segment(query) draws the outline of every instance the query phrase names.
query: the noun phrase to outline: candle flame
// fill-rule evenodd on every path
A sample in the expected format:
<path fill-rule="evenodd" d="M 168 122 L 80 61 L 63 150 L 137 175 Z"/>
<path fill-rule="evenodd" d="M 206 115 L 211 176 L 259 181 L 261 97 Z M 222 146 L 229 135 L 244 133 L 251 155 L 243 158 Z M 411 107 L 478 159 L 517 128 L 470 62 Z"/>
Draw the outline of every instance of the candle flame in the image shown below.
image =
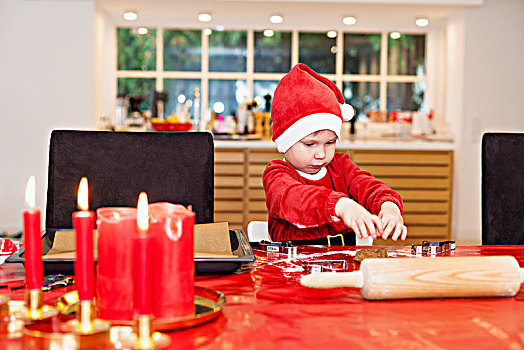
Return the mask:
<path fill-rule="evenodd" d="M 145 231 L 149 229 L 149 225 L 148 204 L 148 200 L 147 195 L 145 192 L 141 192 L 139 196 L 137 208 L 137 224 L 140 230 Z"/>
<path fill-rule="evenodd" d="M 81 210 L 87 210 L 89 209 L 88 190 L 88 182 L 86 177 L 82 177 L 80 183 L 79 182 L 77 201 L 78 208 Z"/>
<path fill-rule="evenodd" d="M 25 205 L 32 209 L 33 208 L 35 207 L 35 176 L 31 175 L 28 180 L 27 182 L 25 196 Z"/>

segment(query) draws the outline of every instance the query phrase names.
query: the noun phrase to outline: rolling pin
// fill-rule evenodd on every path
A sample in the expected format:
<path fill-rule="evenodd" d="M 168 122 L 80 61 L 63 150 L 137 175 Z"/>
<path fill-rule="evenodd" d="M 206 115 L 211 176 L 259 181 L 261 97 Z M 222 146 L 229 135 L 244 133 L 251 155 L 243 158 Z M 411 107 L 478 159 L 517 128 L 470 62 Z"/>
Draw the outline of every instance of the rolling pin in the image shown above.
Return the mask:
<path fill-rule="evenodd" d="M 337 273 L 331 272 L 306 275 L 301 278 L 301 284 L 307 287 L 316 288 L 360 287 L 363 298 L 373 300 L 388 299 L 433 298 L 486 297 L 509 297 L 517 294 L 524 279 L 524 269 L 519 267 L 517 260 L 511 256 L 488 256 L 484 257 L 459 257 L 367 259 L 363 260 L 359 271 Z"/>

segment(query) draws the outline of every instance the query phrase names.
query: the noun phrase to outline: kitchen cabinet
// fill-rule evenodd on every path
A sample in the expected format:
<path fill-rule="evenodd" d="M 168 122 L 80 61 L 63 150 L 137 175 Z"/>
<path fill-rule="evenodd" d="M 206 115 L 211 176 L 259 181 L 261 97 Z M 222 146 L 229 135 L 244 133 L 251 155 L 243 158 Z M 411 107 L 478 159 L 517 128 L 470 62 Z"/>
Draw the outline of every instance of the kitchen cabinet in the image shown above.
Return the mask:
<path fill-rule="evenodd" d="M 433 145 L 416 148 L 412 143 L 409 147 L 366 144 L 358 145 L 351 143 L 339 143 L 336 151 L 348 153 L 351 159 L 363 169 L 368 171 L 400 193 L 404 202 L 404 217 L 408 230 L 408 243 L 420 243 L 423 239 L 432 240 L 443 240 L 451 238 L 451 218 L 453 163 L 453 145 Z M 246 230 L 247 224 L 253 220 L 268 220 L 262 181 L 262 174 L 268 162 L 274 159 L 281 159 L 283 155 L 278 153 L 271 142 L 263 142 L 239 144 L 222 141 L 215 144 L 215 221 L 228 221 L 231 227 Z M 377 239 L 375 245 L 396 244 L 390 240 L 385 241 Z"/>

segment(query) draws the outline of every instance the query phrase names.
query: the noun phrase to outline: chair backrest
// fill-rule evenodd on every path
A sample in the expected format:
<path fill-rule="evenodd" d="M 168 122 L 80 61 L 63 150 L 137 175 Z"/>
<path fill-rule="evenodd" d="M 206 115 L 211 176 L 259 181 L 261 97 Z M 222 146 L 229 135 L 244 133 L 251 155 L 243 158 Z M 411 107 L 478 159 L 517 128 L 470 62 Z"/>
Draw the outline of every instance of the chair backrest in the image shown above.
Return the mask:
<path fill-rule="evenodd" d="M 272 241 L 268 231 L 268 225 L 267 221 L 252 221 L 248 223 L 247 230 L 248 237 L 250 242 L 259 242 L 263 240 L 269 241 L 270 242 Z"/>
<path fill-rule="evenodd" d="M 524 133 L 485 133 L 482 140 L 482 245 L 503 245 L 524 244 Z"/>
<path fill-rule="evenodd" d="M 260 242 L 261 240 L 265 240 L 271 242 L 271 238 L 268 231 L 268 223 L 265 221 L 252 221 L 248 223 L 247 231 L 250 242 Z M 373 237 L 369 237 L 365 239 L 360 239 L 356 238 L 356 246 L 373 246 Z"/>
<path fill-rule="evenodd" d="M 196 223 L 208 223 L 213 221 L 214 174 L 213 139 L 211 134 L 206 132 L 191 132 L 183 133 L 82 131 L 64 130 L 54 130 L 51 135 L 49 156 L 48 185 L 46 215 L 46 231 L 71 228 L 72 224 L 71 213 L 77 209 L 77 189 L 81 177 L 87 176 L 89 184 L 89 208 L 94 211 L 100 207 L 115 206 L 136 207 L 139 193 L 144 190 L 148 195 L 149 203 L 165 201 L 186 206 L 190 204 L 196 215 Z"/>

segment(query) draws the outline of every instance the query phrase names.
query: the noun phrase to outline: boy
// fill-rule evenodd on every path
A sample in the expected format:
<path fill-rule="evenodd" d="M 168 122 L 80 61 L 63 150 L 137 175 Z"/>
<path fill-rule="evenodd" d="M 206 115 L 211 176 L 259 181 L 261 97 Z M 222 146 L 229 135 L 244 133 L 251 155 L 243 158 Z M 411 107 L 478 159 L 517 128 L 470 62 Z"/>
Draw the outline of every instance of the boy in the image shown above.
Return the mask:
<path fill-rule="evenodd" d="M 399 194 L 352 162 L 347 154 L 335 153 L 335 147 L 340 138 L 340 132 L 343 120 L 349 120 L 353 115 L 352 107 L 346 104 L 341 92 L 330 80 L 318 74 L 303 64 L 297 64 L 280 82 L 275 92 L 271 111 L 273 136 L 279 152 L 284 153 L 284 160 L 272 160 L 263 173 L 263 180 L 269 217 L 268 221 L 269 233 L 274 241 L 290 240 L 297 244 L 332 244 L 336 237 L 344 237 L 337 242 L 344 245 L 355 245 L 355 238 L 379 237 L 405 240 L 407 233 L 402 216 L 403 205 Z"/>

